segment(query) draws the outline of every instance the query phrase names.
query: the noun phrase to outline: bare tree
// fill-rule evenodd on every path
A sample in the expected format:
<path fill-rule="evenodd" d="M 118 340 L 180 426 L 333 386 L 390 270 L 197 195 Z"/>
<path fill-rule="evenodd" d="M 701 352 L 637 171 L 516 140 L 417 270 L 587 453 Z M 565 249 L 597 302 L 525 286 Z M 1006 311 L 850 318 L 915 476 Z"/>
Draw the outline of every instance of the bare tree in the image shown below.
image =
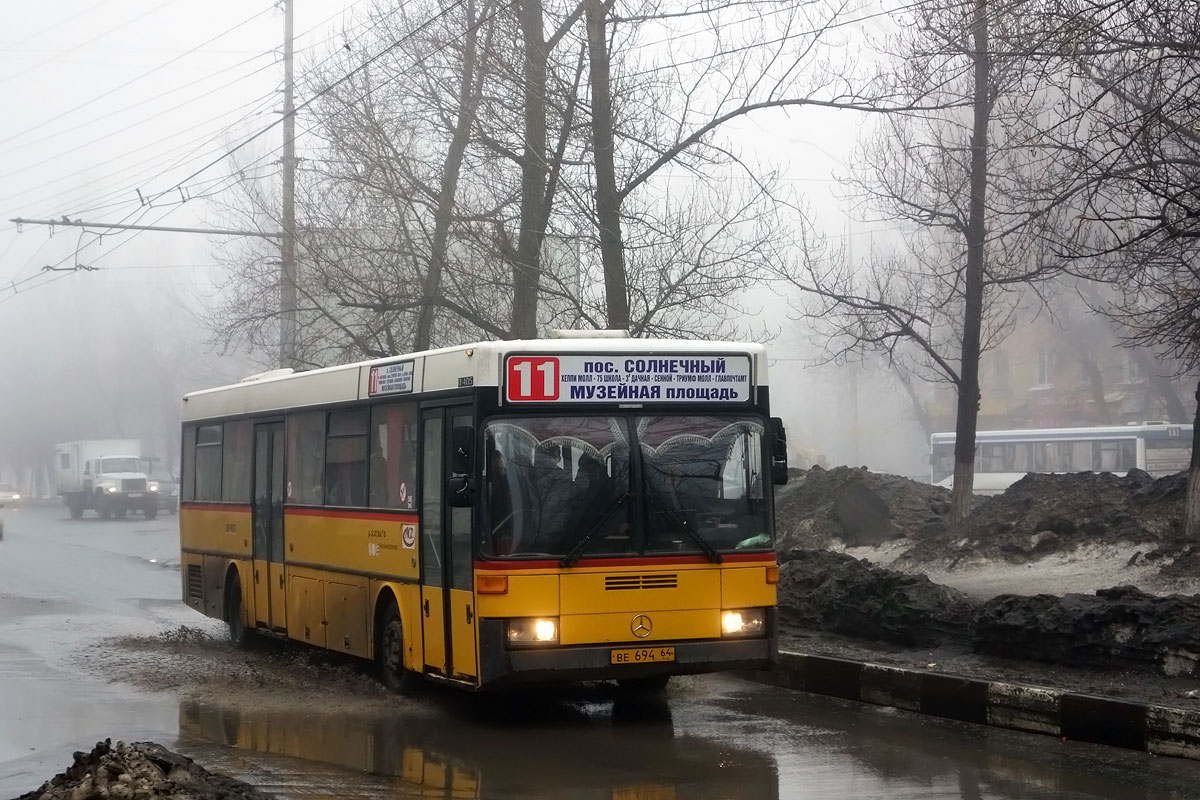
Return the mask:
<path fill-rule="evenodd" d="M 1057 141 L 1075 176 L 1060 201 L 1077 209 L 1075 225 L 1056 243 L 1083 276 L 1109 282 L 1117 294 L 1105 310 L 1123 327 L 1125 342 L 1166 354 L 1178 364 L 1178 373 L 1195 375 L 1200 361 L 1200 115 L 1195 88 L 1200 79 L 1200 19 L 1192 3 L 1181 0 L 1150 0 L 1135 7 L 1107 0 L 1055 0 L 1049 4 L 1053 25 L 1061 30 L 1058 51 L 1062 59 L 1074 67 L 1076 79 L 1069 97 L 1072 125 L 1059 128 Z M 1185 526 L 1188 537 L 1200 538 L 1200 424 L 1195 424 Z M 1196 390 L 1200 414 L 1200 382 Z"/>
<path fill-rule="evenodd" d="M 935 108 L 893 111 L 880 122 L 878 133 L 861 148 L 855 183 L 860 204 L 903 229 L 905 242 L 898 252 L 873 253 L 864 272 L 855 265 L 833 262 L 789 276 L 806 298 L 802 312 L 829 336 L 832 357 L 880 351 L 901 370 L 951 384 L 957 395 L 953 517 L 960 522 L 970 512 L 976 431 L 981 394 L 979 374 L 980 356 L 1007 333 L 1027 293 L 1054 275 L 1061 264 L 1039 233 L 1052 217 L 1015 197 L 1045 180 L 1040 125 L 1056 99 L 1044 91 L 1052 76 L 1047 58 L 1022 38 L 1020 13 L 1028 3 L 991 0 L 930 1 L 911 10 L 897 53 L 896 92 Z"/>

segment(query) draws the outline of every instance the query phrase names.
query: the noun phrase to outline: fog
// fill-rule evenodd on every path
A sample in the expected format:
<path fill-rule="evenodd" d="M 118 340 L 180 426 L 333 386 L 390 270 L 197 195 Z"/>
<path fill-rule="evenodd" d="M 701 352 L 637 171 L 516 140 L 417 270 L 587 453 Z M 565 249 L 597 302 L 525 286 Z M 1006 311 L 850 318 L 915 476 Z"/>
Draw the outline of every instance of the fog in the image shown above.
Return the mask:
<path fill-rule="evenodd" d="M 177 463 L 179 399 L 185 392 L 233 381 L 272 363 L 278 354 L 260 345 L 218 346 L 210 322 L 238 253 L 270 245 L 188 233 L 133 232 L 8 223 L 13 218 L 203 227 L 237 225 L 238 188 L 253 183 L 269 195 L 277 191 L 279 126 L 281 67 L 282 12 L 268 1 L 216 0 L 200 4 L 172 0 L 62 0 L 57 3 L 8 7 L 0 45 L 0 81 L 8 112 L 0 120 L 0 335 L 4 390 L 0 398 L 0 479 L 41 494 L 52 492 L 44 478 L 55 442 L 79 438 L 139 438 L 148 453 Z M 780 286 L 748 285 L 737 299 L 744 313 L 733 325 L 767 339 L 774 406 L 787 425 L 794 459 L 805 463 L 858 464 L 918 477 L 927 473 L 928 433 L 892 372 L 879 360 L 836 360 L 798 309 L 804 301 Z M 768 110 L 736 119 L 721 134 L 748 161 L 773 170 L 828 255 L 853 265 L 896 240 L 896 228 L 861 209 L 845 186 L 857 145 L 874 123 L 862 113 L 805 108 Z M 305 86 L 305 72 L 361 45 L 367 11 L 390 6 L 366 0 L 316 3 L 296 0 L 297 87 Z M 828 41 L 832 60 L 844 57 L 887 25 L 869 16 L 875 5 L 864 3 L 868 22 L 846 28 Z M 301 160 L 316 134 L 304 128 L 297 143 Z M 261 131 L 251 147 L 239 146 Z M 686 181 L 682 167 L 670 174 Z"/>

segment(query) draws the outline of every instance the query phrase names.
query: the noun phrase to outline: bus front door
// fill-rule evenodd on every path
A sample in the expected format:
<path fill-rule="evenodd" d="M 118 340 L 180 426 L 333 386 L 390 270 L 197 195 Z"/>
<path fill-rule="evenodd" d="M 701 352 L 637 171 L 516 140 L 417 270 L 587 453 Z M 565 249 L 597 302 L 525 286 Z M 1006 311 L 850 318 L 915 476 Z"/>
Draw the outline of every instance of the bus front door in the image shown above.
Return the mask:
<path fill-rule="evenodd" d="M 451 508 L 446 505 L 445 486 L 449 474 L 451 437 L 454 426 L 471 426 L 473 418 L 469 408 L 461 406 L 425 408 L 422 413 L 422 483 L 421 512 L 422 614 L 425 663 L 427 671 L 446 677 L 474 681 L 477 674 L 471 542 L 472 512 L 471 508 Z"/>
<path fill-rule="evenodd" d="M 286 610 L 284 580 L 283 504 L 284 430 L 282 423 L 274 422 L 255 425 L 254 489 L 252 510 L 253 520 L 253 565 L 256 622 L 258 626 L 278 630 L 286 630 Z"/>

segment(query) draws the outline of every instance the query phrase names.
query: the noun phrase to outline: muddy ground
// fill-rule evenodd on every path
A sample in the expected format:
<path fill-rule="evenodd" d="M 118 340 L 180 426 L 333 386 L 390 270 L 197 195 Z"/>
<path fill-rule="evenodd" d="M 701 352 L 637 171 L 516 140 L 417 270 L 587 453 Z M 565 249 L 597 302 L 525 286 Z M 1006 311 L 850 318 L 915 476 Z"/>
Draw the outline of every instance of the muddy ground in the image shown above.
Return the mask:
<path fill-rule="evenodd" d="M 1200 710 L 1200 681 L 1195 678 L 1169 677 L 1150 674 L 1143 670 L 1080 668 L 981 654 L 959 644 L 942 644 L 926 647 L 907 646 L 874 642 L 786 623 L 781 624 L 780 649 L 970 677 L 982 680 L 1011 682 L 1123 699 Z"/>
<path fill-rule="evenodd" d="M 1183 474 L 1157 479 L 1136 470 L 1124 476 L 1090 473 L 1026 476 L 1001 496 L 977 498 L 970 518 L 962 527 L 949 525 L 949 490 L 896 476 L 869 472 L 864 468 L 839 467 L 827 470 L 817 467 L 796 474 L 776 495 L 781 552 L 797 549 L 832 549 L 910 574 L 922 574 L 978 598 L 1004 593 L 1083 592 L 1126 584 L 1157 593 L 1200 593 L 1200 546 L 1182 539 L 1180 529 L 1187 478 Z"/>
<path fill-rule="evenodd" d="M 1065 672 L 1061 684 L 1089 684 L 1088 675 L 1109 675 L 1097 685 L 1107 693 L 1119 693 L 1124 683 L 1135 692 L 1142 681 L 1165 701 L 1200 687 L 1200 547 L 1181 538 L 1180 529 L 1187 477 L 1178 475 L 1156 480 L 1137 470 L 1123 477 L 1110 474 L 1028 475 L 1000 496 L 977 498 L 968 522 L 957 527 L 949 525 L 949 492 L 936 486 L 841 466 L 830 470 L 815 468 L 796 476 L 779 496 L 781 617 L 794 636 L 805 630 L 827 646 L 827 637 L 854 637 L 860 658 L 876 652 L 903 654 L 913 666 L 924 660 L 913 648 L 943 649 L 939 660 L 946 668 L 1005 669 L 987 659 L 1022 655 L 1021 664 L 1039 663 L 1052 683 L 1057 668 L 1082 668 L 1083 673 Z"/>
<path fill-rule="evenodd" d="M 411 711 L 412 701 L 389 692 L 373 675 L 372 664 L 288 642 L 251 639 L 251 645 L 242 650 L 229 643 L 222 626 L 180 626 L 153 636 L 122 637 L 111 641 L 108 646 L 75 656 L 78 666 L 111 681 L 125 683 L 153 692 L 171 691 L 197 701 L 243 698 L 257 707 L 292 706 L 299 692 L 314 711 L 343 710 L 366 714 L 393 713 L 400 707 Z"/>

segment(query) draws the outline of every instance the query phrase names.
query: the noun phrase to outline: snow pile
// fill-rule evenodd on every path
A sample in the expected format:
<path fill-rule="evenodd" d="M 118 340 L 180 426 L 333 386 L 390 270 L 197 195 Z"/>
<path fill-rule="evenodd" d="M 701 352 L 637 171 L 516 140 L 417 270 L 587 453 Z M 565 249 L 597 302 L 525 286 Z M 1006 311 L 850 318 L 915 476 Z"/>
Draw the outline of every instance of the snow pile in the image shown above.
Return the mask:
<path fill-rule="evenodd" d="M 950 494 L 948 490 L 898 476 L 871 472 L 865 468 L 837 467 L 829 470 L 815 467 L 794 475 L 788 485 L 776 488 L 776 517 L 779 530 L 780 549 L 826 547 L 839 543 L 849 546 L 875 545 L 885 541 L 906 537 L 915 538 L 937 535 L 947 530 Z"/>
<path fill-rule="evenodd" d="M 1028 474 L 1001 495 L 982 499 L 964 524 L 915 543 L 902 557 L 899 564 L 958 562 L 965 558 L 1003 560 L 1022 564 L 1061 550 L 1071 550 L 1081 545 L 1134 543 L 1156 546 L 1180 536 L 1187 476 L 1177 475 L 1156 480 L 1138 469 L 1123 477 L 1109 473 Z"/>
<path fill-rule="evenodd" d="M 924 575 L 914 576 L 874 566 L 864 560 L 825 550 L 795 550 L 783 555 L 777 601 L 785 625 L 819 629 L 861 638 L 907 645 L 933 645 L 945 640 L 961 639 L 967 637 L 973 607 L 960 592 L 932 582 Z"/>
<path fill-rule="evenodd" d="M 97 800 L 104 798 L 127 800 L 158 800 L 163 797 L 184 800 L 269 800 L 271 796 L 239 781 L 209 772 L 188 759 L 153 743 L 112 744 L 111 739 L 97 744 L 91 753 L 75 752 L 73 765 L 38 789 L 21 796 L 18 800 Z"/>
<path fill-rule="evenodd" d="M 1053 663 L 1077 666 L 1139 669 L 1169 676 L 1200 676 L 1200 595 L 1153 596 L 1127 586 L 1101 590 L 1092 595 L 1070 594 L 1059 597 L 1045 594 L 1032 596 L 1002 595 L 980 606 L 974 620 L 974 643 L 976 651 L 1001 656 L 1017 656 Z"/>

